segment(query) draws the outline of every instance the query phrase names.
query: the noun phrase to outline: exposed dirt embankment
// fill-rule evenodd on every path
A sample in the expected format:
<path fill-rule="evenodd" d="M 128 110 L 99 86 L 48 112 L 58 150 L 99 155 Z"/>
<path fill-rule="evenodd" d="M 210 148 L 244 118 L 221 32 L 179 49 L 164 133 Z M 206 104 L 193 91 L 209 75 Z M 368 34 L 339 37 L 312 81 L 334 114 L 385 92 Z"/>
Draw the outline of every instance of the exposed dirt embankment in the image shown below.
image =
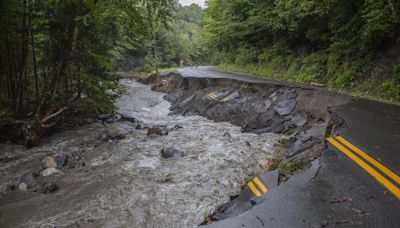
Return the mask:
<path fill-rule="evenodd" d="M 322 90 L 270 84 L 251 83 L 228 79 L 184 78 L 177 74 L 169 74 L 158 78 L 154 76 L 145 80 L 145 83 L 152 83 L 154 90 L 166 92 L 165 99 L 172 103 L 171 110 L 172 114 L 190 115 L 195 114 L 201 115 L 218 122 L 227 121 L 235 125 L 241 126 L 244 132 L 260 134 L 265 133 L 278 133 L 288 135 L 289 139 L 285 146 L 287 146 L 287 151 L 284 157 L 284 161 L 306 161 L 304 165 L 320 155 L 321 150 L 325 148 L 324 138 L 337 128 L 344 125 L 343 121 L 329 113 L 329 107 L 345 104 L 350 101 L 350 97 Z"/>

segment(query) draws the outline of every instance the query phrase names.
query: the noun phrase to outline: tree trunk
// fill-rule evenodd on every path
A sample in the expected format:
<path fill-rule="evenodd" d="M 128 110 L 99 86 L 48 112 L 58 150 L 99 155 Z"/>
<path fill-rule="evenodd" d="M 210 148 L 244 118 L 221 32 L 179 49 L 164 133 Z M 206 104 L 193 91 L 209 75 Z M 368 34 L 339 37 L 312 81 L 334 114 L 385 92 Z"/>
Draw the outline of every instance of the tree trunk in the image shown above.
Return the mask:
<path fill-rule="evenodd" d="M 34 70 L 35 86 L 35 90 L 36 102 L 39 102 L 39 96 L 38 79 L 37 71 L 36 56 L 34 40 L 34 36 L 32 27 L 30 31 L 31 37 L 31 41 L 33 64 Z M 31 13 L 30 16 L 31 18 Z"/>
<path fill-rule="evenodd" d="M 22 1 L 24 5 L 23 18 L 23 29 L 21 41 L 21 54 L 19 78 L 19 79 L 17 83 L 18 90 L 17 88 L 18 94 L 16 110 L 15 111 L 17 115 L 23 113 L 19 113 L 23 107 L 24 99 L 24 94 L 27 80 L 27 59 L 28 55 L 29 39 L 29 32 L 31 28 L 31 18 L 27 17 L 28 11 L 28 4 L 27 0 Z"/>

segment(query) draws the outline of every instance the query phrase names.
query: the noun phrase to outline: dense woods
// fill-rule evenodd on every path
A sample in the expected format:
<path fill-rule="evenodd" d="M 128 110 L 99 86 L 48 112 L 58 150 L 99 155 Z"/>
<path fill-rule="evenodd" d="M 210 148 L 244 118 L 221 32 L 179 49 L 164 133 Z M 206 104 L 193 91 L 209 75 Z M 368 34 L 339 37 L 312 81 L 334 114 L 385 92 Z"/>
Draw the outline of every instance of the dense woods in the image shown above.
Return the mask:
<path fill-rule="evenodd" d="M 60 118 L 75 116 L 74 117 L 90 118 L 98 114 L 112 112 L 114 107 L 110 90 L 116 88 L 116 63 L 130 53 L 134 52 L 145 45 L 150 53 L 155 48 L 152 42 L 156 29 L 165 26 L 172 18 L 172 14 L 175 1 L 169 0 L 50 0 L 43 1 L 29 0 L 1 0 L 0 5 L 1 12 L 0 29 L 0 117 L 1 121 L 0 128 L 7 134 L 12 133 L 10 126 L 4 127 L 9 123 L 3 119 L 29 119 L 29 121 L 17 121 L 12 124 L 21 124 L 25 136 L 30 128 L 39 129 L 50 127 Z M 34 132 L 30 137 L 34 138 L 38 132 Z"/>
<path fill-rule="evenodd" d="M 204 64 L 204 63 L 208 62 L 207 55 L 207 48 L 202 43 L 201 37 L 202 33 L 202 25 L 203 11 L 198 5 L 194 4 L 184 7 L 177 3 L 174 8 L 173 17 L 174 19 L 165 26 L 157 29 L 154 34 L 154 41 L 153 45 L 156 47 L 156 51 L 155 55 L 148 53 L 145 63 L 142 70 L 146 72 L 153 72 L 155 67 L 166 68 L 177 67 L 182 58 L 187 64 L 192 60 L 196 60 Z"/>
<path fill-rule="evenodd" d="M 400 101 L 400 2 L 391 0 L 356 0 L 352 1 L 338 0 L 317 1 L 313 0 L 210 0 L 204 19 L 204 41 L 212 52 L 213 63 L 220 64 L 219 69 L 237 71 L 281 79 L 311 83 L 318 82 L 340 90 L 346 89 L 350 91 Z"/>

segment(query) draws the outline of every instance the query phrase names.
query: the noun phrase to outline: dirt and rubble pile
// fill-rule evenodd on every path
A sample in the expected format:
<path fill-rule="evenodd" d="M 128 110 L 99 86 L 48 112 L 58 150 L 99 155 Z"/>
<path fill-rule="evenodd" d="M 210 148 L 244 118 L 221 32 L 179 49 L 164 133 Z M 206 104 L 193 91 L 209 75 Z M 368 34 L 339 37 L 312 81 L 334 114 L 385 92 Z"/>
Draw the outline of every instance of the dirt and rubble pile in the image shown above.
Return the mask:
<path fill-rule="evenodd" d="M 229 79 L 191 78 L 183 78 L 178 74 L 173 73 L 158 77 L 154 77 L 145 82 L 153 85 L 154 90 L 168 93 L 163 97 L 171 103 L 171 114 L 182 115 L 201 115 L 218 122 L 227 121 L 235 125 L 241 126 L 244 132 L 259 134 L 266 133 L 278 133 L 290 136 L 286 161 L 304 160 L 309 161 L 314 160 L 325 147 L 324 139 L 331 131 L 344 123 L 333 116 L 329 112 L 329 107 L 345 104 L 350 101 L 350 97 L 322 90 L 283 85 L 245 82 Z"/>

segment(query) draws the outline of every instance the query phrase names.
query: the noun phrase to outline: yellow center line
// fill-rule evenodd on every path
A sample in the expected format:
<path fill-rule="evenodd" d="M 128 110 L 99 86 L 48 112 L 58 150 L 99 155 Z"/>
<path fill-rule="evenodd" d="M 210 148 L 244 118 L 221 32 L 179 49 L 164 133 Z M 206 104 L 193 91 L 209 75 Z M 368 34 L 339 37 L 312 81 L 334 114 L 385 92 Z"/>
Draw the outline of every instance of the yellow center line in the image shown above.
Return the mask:
<path fill-rule="evenodd" d="M 217 96 L 213 93 L 211 93 L 207 95 L 210 95 L 208 96 L 215 97 L 216 99 Z"/>
<path fill-rule="evenodd" d="M 336 139 L 347 147 L 361 156 L 366 160 L 372 164 L 374 166 L 380 170 L 392 179 L 398 184 L 400 184 L 400 177 L 390 170 L 380 163 L 370 156 L 353 145 L 342 137 L 340 136 L 338 136 L 334 139 Z"/>
<path fill-rule="evenodd" d="M 208 94 L 209 97 L 214 100 L 218 97 L 217 96 L 213 94 Z"/>
<path fill-rule="evenodd" d="M 399 199 L 400 199 L 400 189 L 398 188 L 374 169 L 354 154 L 343 146 L 338 142 L 332 138 L 331 137 L 326 139 L 337 148 L 345 154 L 351 159 L 355 162 L 371 175 L 379 182 L 383 185 L 390 191 Z"/>
<path fill-rule="evenodd" d="M 250 183 L 249 181 L 248 185 L 252 192 L 258 197 L 262 196 L 261 195 L 261 194 L 258 190 L 251 181 Z"/>
<path fill-rule="evenodd" d="M 255 177 L 253 180 L 259 187 L 264 193 L 268 192 L 268 190 L 260 180 L 258 177 Z"/>

